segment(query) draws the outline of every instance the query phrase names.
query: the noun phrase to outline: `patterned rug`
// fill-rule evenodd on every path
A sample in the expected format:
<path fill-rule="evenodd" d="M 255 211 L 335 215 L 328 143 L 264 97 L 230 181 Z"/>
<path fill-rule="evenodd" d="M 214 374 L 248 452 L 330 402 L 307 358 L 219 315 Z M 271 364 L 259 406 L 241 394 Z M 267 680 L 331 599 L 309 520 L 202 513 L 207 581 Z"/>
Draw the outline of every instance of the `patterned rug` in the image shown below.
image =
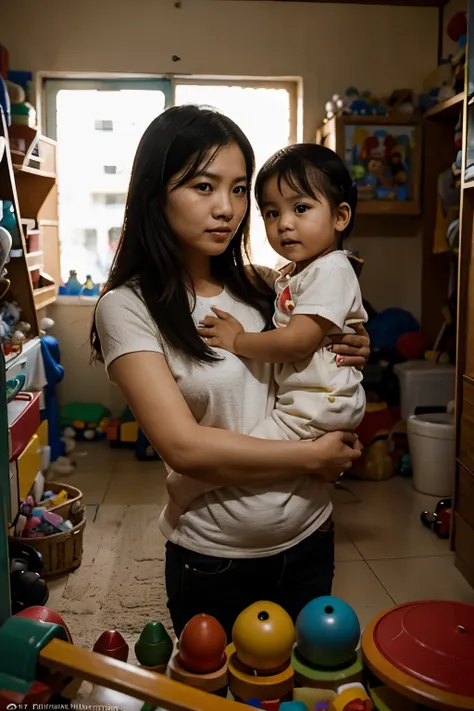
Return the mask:
<path fill-rule="evenodd" d="M 134 645 L 146 623 L 152 620 L 161 621 L 171 634 L 171 626 L 167 609 L 164 571 L 165 541 L 159 530 L 158 523 L 160 507 L 156 505 L 100 505 L 95 521 L 88 520 L 85 531 L 83 561 L 80 567 L 70 575 L 58 610 L 68 625 L 74 644 L 91 650 L 101 633 L 114 628 L 122 633 L 130 648 L 129 661 L 135 663 Z"/>

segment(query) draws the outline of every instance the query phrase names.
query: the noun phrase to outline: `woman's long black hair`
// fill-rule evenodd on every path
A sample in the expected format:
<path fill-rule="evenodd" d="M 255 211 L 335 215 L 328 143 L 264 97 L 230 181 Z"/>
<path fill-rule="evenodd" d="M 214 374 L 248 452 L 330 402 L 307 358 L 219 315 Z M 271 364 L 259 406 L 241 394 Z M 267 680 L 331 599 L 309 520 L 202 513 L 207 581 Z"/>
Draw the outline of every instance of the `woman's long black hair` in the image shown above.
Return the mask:
<path fill-rule="evenodd" d="M 210 162 L 220 147 L 237 144 L 244 155 L 249 191 L 254 169 L 254 153 L 248 140 L 241 130 L 231 119 L 212 109 L 187 105 L 169 108 L 152 122 L 143 135 L 135 157 L 126 205 L 123 228 L 115 257 L 102 295 L 113 289 L 126 284 L 143 299 L 161 334 L 168 343 L 199 362 L 212 362 L 218 358 L 199 335 L 193 321 L 189 293 L 195 298 L 192 283 L 183 260 L 179 242 L 168 227 L 163 210 L 167 185 L 170 179 L 184 170 L 180 185 L 184 184 L 195 177 L 205 161 Z M 251 276 L 245 268 L 244 255 L 249 256 L 250 199 L 249 206 L 238 230 L 224 253 L 211 259 L 212 274 L 239 300 L 257 309 L 265 319 L 266 328 L 270 326 L 272 313 L 271 290 L 253 269 Z M 93 357 L 102 359 L 100 341 L 94 320 L 90 335 Z"/>
<path fill-rule="evenodd" d="M 344 161 L 332 150 L 322 145 L 307 143 L 301 143 L 286 147 L 275 153 L 263 166 L 256 177 L 255 190 L 257 204 L 261 207 L 264 184 L 271 178 L 277 176 L 279 189 L 283 180 L 294 190 L 318 199 L 318 193 L 323 195 L 328 201 L 332 212 L 342 203 L 347 202 L 351 209 L 351 218 L 346 228 L 339 237 L 338 249 L 341 249 L 344 241 L 349 238 L 353 228 L 358 196 L 357 186 L 354 182 Z"/>

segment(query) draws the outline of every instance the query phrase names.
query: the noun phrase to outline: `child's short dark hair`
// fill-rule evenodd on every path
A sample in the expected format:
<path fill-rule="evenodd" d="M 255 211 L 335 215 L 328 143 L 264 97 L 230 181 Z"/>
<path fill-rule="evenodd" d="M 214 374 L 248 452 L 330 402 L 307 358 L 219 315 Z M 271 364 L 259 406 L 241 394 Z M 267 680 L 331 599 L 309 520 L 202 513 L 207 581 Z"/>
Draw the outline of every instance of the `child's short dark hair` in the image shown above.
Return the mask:
<path fill-rule="evenodd" d="M 333 151 L 325 146 L 309 143 L 302 143 L 286 147 L 276 153 L 266 162 L 257 175 L 255 189 L 257 204 L 261 207 L 264 184 L 271 178 L 277 175 L 279 188 L 283 179 L 290 188 L 318 199 L 318 194 L 323 195 L 328 201 L 333 212 L 342 202 L 347 202 L 351 209 L 351 219 L 348 225 L 340 237 L 338 248 L 349 237 L 353 229 L 355 212 L 357 204 L 357 188 L 343 160 Z"/>

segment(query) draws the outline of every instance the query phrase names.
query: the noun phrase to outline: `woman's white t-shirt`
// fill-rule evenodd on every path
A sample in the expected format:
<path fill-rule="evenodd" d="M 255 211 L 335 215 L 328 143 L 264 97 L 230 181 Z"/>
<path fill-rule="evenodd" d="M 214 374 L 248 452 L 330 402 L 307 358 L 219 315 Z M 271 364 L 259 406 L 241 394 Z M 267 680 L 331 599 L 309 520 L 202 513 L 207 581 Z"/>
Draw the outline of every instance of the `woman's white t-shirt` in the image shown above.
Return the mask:
<path fill-rule="evenodd" d="M 100 299 L 96 312 L 96 323 L 106 368 L 120 356 L 135 352 L 149 351 L 163 354 L 177 384 L 197 422 L 202 425 L 248 434 L 271 413 L 275 402 L 275 390 L 272 365 L 238 357 L 223 350 L 217 351 L 223 360 L 213 363 L 199 364 L 168 344 L 161 336 L 146 306 L 139 296 L 126 285 L 109 292 Z M 208 555 L 233 558 L 268 556 L 292 547 L 318 529 L 331 516 L 332 508 L 325 485 L 310 475 L 266 486 L 224 487 L 207 492 L 192 502 L 190 508 L 184 513 L 169 502 L 160 516 L 160 529 L 167 539 L 186 548 Z M 197 297 L 193 315 L 196 325 L 211 312 L 210 307 L 215 306 L 233 315 L 247 331 L 261 331 L 265 324 L 259 311 L 238 300 L 225 289 L 213 298 Z M 164 462 L 169 474 L 173 470 Z M 185 487 L 187 477 L 182 478 Z"/>

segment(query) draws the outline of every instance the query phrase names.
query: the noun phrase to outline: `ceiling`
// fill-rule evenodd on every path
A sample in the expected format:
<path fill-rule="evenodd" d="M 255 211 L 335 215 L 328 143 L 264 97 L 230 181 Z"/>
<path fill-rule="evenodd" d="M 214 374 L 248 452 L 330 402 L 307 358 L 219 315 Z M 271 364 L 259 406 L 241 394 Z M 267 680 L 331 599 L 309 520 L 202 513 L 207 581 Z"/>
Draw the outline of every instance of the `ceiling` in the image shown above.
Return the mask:
<path fill-rule="evenodd" d="M 447 4 L 450 0 L 270 0 L 274 2 L 303 2 L 343 4 L 370 5 L 382 5 L 400 7 L 404 6 L 433 7 L 442 7 Z M 260 0 L 239 0 L 243 2 L 257 2 Z"/>

